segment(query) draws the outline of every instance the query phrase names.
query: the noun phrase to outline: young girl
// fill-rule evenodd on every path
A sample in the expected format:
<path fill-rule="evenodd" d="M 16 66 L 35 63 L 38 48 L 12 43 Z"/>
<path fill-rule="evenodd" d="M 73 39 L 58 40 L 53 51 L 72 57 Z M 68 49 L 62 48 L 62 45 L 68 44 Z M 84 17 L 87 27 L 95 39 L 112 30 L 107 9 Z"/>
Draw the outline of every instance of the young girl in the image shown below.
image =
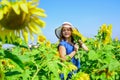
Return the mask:
<path fill-rule="evenodd" d="M 55 33 L 58 38 L 59 38 L 60 42 L 58 46 L 58 50 L 61 58 L 63 62 L 64 61 L 67 60 L 66 56 L 69 56 L 71 59 L 71 61 L 79 70 L 80 66 L 80 62 L 77 58 L 76 60 L 75 57 L 74 57 L 77 52 L 79 48 L 79 46 L 75 43 L 74 42 L 72 35 L 72 31 L 74 27 L 73 26 L 72 24 L 68 22 L 64 22 L 59 28 L 55 29 Z M 81 45 L 81 46 L 84 50 L 88 51 L 88 49 L 85 45 L 83 46 L 82 47 L 83 43 L 84 42 L 79 41 Z M 62 73 L 60 76 L 61 80 L 64 80 L 64 76 Z M 67 80 L 71 77 L 71 74 L 68 74 L 68 76 Z"/>

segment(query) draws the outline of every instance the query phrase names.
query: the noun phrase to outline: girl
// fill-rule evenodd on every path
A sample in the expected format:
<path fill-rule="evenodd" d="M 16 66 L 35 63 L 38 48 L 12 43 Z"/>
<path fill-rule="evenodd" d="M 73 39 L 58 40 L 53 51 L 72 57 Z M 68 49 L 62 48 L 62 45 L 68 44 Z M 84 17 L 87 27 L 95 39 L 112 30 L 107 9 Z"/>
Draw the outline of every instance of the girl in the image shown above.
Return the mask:
<path fill-rule="evenodd" d="M 67 60 L 66 56 L 68 56 L 72 59 L 70 60 L 79 70 L 80 66 L 80 62 L 77 58 L 76 60 L 75 57 L 74 57 L 77 52 L 79 48 L 80 47 L 76 44 L 74 42 L 72 35 L 72 31 L 74 27 L 73 27 L 71 23 L 67 22 L 64 22 L 59 28 L 55 29 L 55 33 L 58 38 L 59 38 L 60 42 L 58 46 L 58 50 L 61 58 L 63 60 L 61 61 L 66 61 Z M 81 46 L 84 50 L 88 51 L 88 49 L 85 45 L 83 46 L 82 47 L 83 43 L 84 42 L 79 41 Z M 65 75 L 61 74 L 60 75 L 61 80 L 64 80 L 64 76 Z M 69 73 L 68 76 L 67 80 L 71 78 L 71 73 Z"/>

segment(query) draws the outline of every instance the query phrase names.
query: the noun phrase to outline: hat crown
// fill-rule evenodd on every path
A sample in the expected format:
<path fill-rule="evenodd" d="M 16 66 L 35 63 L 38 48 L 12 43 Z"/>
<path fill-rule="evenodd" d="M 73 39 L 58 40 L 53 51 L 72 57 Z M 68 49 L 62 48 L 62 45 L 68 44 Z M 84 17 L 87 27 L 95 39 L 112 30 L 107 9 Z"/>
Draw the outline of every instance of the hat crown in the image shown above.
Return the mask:
<path fill-rule="evenodd" d="M 61 25 L 67 24 L 72 26 L 73 25 L 69 22 L 63 22 L 63 24 Z"/>

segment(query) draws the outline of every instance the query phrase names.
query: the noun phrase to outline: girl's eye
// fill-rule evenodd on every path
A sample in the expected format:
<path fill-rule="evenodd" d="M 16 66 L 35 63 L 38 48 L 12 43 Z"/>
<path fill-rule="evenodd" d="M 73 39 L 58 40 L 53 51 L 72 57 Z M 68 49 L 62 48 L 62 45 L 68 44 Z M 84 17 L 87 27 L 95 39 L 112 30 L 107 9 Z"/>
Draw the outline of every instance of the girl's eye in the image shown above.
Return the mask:
<path fill-rule="evenodd" d="M 63 31 L 72 31 L 69 29 L 63 29 Z"/>
<path fill-rule="evenodd" d="M 71 31 L 71 29 L 67 29 L 67 31 Z"/>

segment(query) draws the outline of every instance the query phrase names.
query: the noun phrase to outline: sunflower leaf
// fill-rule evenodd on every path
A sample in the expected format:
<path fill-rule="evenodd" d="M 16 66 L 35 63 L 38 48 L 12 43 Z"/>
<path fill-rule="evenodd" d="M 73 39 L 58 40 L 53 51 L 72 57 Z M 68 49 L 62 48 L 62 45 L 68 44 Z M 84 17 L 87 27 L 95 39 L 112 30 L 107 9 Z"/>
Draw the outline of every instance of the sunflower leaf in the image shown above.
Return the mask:
<path fill-rule="evenodd" d="M 21 61 L 17 55 L 11 53 L 10 51 L 6 50 L 4 51 L 5 55 L 5 58 L 9 58 L 10 59 L 14 62 L 22 69 L 24 69 L 24 65 L 22 61 Z"/>

